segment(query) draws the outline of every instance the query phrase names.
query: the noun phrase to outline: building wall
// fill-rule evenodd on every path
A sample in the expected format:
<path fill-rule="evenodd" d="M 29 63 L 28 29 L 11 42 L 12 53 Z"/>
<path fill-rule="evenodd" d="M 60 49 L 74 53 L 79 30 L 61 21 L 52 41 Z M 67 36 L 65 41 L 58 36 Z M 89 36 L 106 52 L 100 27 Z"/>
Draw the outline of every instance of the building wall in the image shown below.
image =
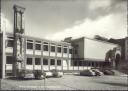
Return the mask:
<path fill-rule="evenodd" d="M 24 56 L 25 60 L 22 64 L 22 68 L 28 69 L 31 70 L 50 70 L 54 69 L 63 70 L 68 70 L 69 68 L 69 66 L 71 62 L 68 61 L 71 61 L 72 54 L 69 53 L 69 50 L 73 48 L 72 47 L 70 43 L 63 42 L 59 42 L 51 41 L 43 39 L 36 38 L 25 36 L 25 44 L 24 42 L 25 51 L 24 49 L 25 54 Z M 7 62 L 5 66 L 6 70 L 7 73 L 11 72 L 12 68 L 12 64 L 10 63 L 12 61 L 13 63 L 13 60 L 9 60 L 12 58 L 8 58 L 12 56 L 13 50 L 13 39 L 11 34 L 7 34 L 6 43 L 6 56 L 7 60 L 5 61 L 11 61 L 9 62 Z M 48 60 L 48 64 L 47 65 L 45 64 L 44 66 L 43 61 L 47 59 Z M 32 62 L 29 63 L 26 61 L 30 60 L 33 62 L 31 63 Z M 51 60 L 54 60 L 53 64 L 52 62 L 51 64 Z M 58 46 L 60 50 L 58 53 L 58 48 Z M 38 59 L 40 62 L 35 61 Z M 45 49 L 44 47 L 45 45 Z"/>
<path fill-rule="evenodd" d="M 0 78 L 5 78 L 5 63 L 6 65 L 5 59 L 6 61 L 5 52 L 5 32 L 4 31 L 0 33 Z"/>
<path fill-rule="evenodd" d="M 89 59 L 97 61 L 105 61 L 106 54 L 109 50 L 113 50 L 114 48 L 118 47 L 118 45 L 106 42 L 94 39 L 86 38 L 85 36 L 84 41 L 84 58 L 88 59 L 89 61 Z"/>
<path fill-rule="evenodd" d="M 81 39 L 77 39 L 72 42 L 73 47 L 74 49 L 73 58 L 84 58 L 84 38 L 79 38 Z"/>
<path fill-rule="evenodd" d="M 125 60 L 128 61 L 128 37 L 126 37 L 125 40 Z"/>

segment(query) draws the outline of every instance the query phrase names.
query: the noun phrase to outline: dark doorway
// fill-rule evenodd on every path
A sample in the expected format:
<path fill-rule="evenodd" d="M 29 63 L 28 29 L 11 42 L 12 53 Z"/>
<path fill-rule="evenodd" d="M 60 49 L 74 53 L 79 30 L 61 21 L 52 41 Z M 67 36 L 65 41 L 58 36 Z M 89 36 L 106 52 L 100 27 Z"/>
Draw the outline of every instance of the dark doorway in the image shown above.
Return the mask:
<path fill-rule="evenodd" d="M 120 54 L 116 54 L 115 63 L 116 69 L 120 68 L 119 67 L 120 60 L 121 58 Z"/>
<path fill-rule="evenodd" d="M 2 34 L 0 32 L 0 78 L 2 78 Z"/>

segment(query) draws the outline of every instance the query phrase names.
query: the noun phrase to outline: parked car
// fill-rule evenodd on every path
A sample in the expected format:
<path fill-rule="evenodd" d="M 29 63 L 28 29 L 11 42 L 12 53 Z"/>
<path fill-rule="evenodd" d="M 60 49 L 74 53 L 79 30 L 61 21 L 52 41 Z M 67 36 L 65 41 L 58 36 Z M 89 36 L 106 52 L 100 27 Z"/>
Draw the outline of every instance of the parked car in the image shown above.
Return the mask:
<path fill-rule="evenodd" d="M 98 69 L 92 69 L 93 72 L 95 72 L 96 76 L 100 76 L 104 75 L 103 72 L 102 72 Z"/>
<path fill-rule="evenodd" d="M 32 70 L 21 70 L 18 75 L 19 78 L 22 79 L 34 79 L 35 77 Z"/>
<path fill-rule="evenodd" d="M 95 72 L 90 69 L 85 70 L 81 71 L 80 70 L 80 75 L 83 76 L 95 76 L 96 75 Z"/>
<path fill-rule="evenodd" d="M 104 72 L 103 73 L 106 75 L 115 75 L 115 73 L 111 70 L 106 69 L 102 71 Z"/>
<path fill-rule="evenodd" d="M 51 70 L 53 77 L 62 77 L 63 76 L 63 72 L 59 72 L 61 71 L 55 69 Z"/>
<path fill-rule="evenodd" d="M 48 71 L 46 73 L 45 71 L 45 76 L 46 78 L 51 77 L 53 76 L 52 72 Z"/>

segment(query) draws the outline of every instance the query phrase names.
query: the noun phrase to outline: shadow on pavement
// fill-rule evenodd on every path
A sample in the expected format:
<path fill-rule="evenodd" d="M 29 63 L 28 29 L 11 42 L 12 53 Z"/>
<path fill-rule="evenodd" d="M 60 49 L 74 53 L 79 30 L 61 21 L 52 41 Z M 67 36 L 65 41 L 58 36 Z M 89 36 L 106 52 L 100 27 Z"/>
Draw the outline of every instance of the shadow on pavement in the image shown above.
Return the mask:
<path fill-rule="evenodd" d="M 128 87 L 128 82 L 127 84 L 123 83 L 114 83 L 110 82 L 112 83 L 108 82 L 98 82 L 98 83 L 111 85 L 115 86 L 119 86 Z"/>
<path fill-rule="evenodd" d="M 14 77 L 9 77 L 5 79 L 10 80 L 22 81 L 33 80 L 36 80 L 31 78 L 27 79 L 20 78 Z"/>

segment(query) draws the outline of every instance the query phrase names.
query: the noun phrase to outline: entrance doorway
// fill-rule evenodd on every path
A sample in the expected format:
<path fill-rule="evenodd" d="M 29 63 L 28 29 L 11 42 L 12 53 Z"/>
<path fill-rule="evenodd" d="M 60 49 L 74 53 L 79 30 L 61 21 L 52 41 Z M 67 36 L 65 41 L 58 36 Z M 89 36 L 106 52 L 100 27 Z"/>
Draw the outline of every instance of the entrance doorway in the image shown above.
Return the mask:
<path fill-rule="evenodd" d="M 116 54 L 115 62 L 115 66 L 117 70 L 119 67 L 120 60 L 121 58 L 120 54 Z"/>
<path fill-rule="evenodd" d="M 2 34 L 0 32 L 0 78 L 2 78 Z"/>

